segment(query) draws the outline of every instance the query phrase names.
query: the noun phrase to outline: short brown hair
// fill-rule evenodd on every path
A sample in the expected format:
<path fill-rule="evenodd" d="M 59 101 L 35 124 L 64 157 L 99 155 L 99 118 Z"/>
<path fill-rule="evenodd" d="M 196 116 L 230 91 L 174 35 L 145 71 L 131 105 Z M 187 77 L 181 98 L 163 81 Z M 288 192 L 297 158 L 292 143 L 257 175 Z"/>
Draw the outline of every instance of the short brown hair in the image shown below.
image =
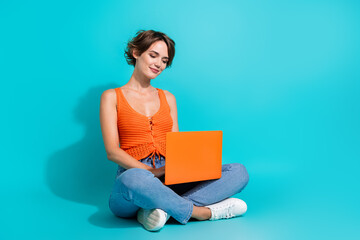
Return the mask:
<path fill-rule="evenodd" d="M 168 56 L 169 58 L 166 67 L 167 68 L 171 66 L 173 59 L 175 55 L 175 42 L 165 34 L 161 32 L 152 30 L 141 30 L 137 32 L 135 37 L 128 41 L 125 51 L 124 55 L 128 64 L 131 65 L 135 66 L 136 60 L 133 56 L 133 52 L 135 48 L 137 51 L 137 55 L 141 55 L 144 52 L 155 42 L 160 40 L 165 42 L 168 48 Z"/>

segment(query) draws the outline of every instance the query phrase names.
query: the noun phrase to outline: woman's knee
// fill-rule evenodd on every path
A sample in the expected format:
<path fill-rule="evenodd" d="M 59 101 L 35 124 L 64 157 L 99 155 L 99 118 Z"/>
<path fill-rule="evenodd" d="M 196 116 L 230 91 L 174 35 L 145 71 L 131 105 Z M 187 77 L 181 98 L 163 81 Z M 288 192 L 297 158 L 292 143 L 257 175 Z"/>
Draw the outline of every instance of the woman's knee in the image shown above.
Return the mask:
<path fill-rule="evenodd" d="M 109 208 L 110 210 L 115 216 L 123 218 L 131 218 L 135 216 L 137 211 L 139 208 L 139 207 L 128 201 L 126 201 L 124 200 L 122 195 L 120 194 L 111 194 L 109 201 Z"/>
<path fill-rule="evenodd" d="M 249 180 L 249 175 L 247 170 L 243 164 L 239 163 L 232 163 L 231 165 L 232 169 L 235 173 L 238 178 L 239 176 L 240 181 L 246 186 Z"/>

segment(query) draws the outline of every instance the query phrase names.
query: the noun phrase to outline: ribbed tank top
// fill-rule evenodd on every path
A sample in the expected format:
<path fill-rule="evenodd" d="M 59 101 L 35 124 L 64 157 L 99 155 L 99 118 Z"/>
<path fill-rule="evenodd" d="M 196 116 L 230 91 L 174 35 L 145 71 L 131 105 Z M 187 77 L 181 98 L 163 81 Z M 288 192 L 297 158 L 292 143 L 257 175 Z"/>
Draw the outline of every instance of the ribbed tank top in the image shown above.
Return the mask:
<path fill-rule="evenodd" d="M 155 154 L 166 156 L 166 132 L 172 132 L 173 121 L 170 113 L 170 109 L 165 94 L 162 89 L 157 88 L 160 101 L 160 108 L 152 117 L 148 117 L 135 111 L 130 105 L 126 99 L 121 89 L 122 88 L 115 88 L 117 99 L 117 122 L 119 137 L 120 148 L 136 159 L 140 160 L 150 155 L 153 159 L 153 165 L 155 168 Z"/>

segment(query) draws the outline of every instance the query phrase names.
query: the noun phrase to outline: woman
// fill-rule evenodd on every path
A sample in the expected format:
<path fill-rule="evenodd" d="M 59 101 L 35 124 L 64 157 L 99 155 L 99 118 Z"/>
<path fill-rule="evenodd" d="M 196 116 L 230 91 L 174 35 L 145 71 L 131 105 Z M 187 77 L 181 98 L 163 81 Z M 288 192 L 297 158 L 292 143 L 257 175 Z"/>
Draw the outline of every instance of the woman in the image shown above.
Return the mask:
<path fill-rule="evenodd" d="M 166 132 L 178 132 L 177 109 L 175 97 L 168 91 L 153 87 L 150 81 L 158 76 L 162 71 L 171 66 L 175 53 L 175 42 L 162 32 L 141 30 L 128 43 L 125 53 L 128 64 L 134 66 L 134 71 L 129 81 L 121 87 L 104 91 L 101 97 L 100 112 L 100 119 L 103 138 L 108 159 L 119 165 L 113 189 L 110 195 L 109 204 L 110 209 L 116 216 L 125 218 L 137 216 L 137 220 L 149 231 L 156 231 L 162 228 L 170 216 L 182 224 L 186 224 L 191 217 L 200 220 L 214 220 L 234 217 L 244 214 L 247 209 L 246 203 L 238 198 L 228 198 L 241 191 L 247 185 L 249 176 L 244 166 L 238 163 L 222 164 L 222 175 L 220 179 L 189 183 L 170 185 L 162 184 L 165 168 L 165 152 Z"/>

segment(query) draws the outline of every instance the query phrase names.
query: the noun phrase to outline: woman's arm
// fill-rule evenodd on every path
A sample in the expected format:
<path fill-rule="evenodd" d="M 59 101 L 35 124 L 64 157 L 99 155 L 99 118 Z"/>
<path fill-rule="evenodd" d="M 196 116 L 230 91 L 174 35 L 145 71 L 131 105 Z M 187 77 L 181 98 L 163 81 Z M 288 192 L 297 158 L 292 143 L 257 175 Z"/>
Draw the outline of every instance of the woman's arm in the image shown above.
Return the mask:
<path fill-rule="evenodd" d="M 101 96 L 100 107 L 100 121 L 102 134 L 106 152 L 108 159 L 127 169 L 132 168 L 140 168 L 148 170 L 152 170 L 153 168 L 141 162 L 134 158 L 119 147 L 119 139 L 117 125 L 117 118 L 116 101 L 117 103 L 116 93 L 114 89 L 110 89 L 103 92 Z"/>
<path fill-rule="evenodd" d="M 164 90 L 164 92 L 166 96 L 166 98 L 170 107 L 170 114 L 172 118 L 173 122 L 172 132 L 179 132 L 178 119 L 177 112 L 177 108 L 175 96 L 168 91 L 166 90 Z"/>

